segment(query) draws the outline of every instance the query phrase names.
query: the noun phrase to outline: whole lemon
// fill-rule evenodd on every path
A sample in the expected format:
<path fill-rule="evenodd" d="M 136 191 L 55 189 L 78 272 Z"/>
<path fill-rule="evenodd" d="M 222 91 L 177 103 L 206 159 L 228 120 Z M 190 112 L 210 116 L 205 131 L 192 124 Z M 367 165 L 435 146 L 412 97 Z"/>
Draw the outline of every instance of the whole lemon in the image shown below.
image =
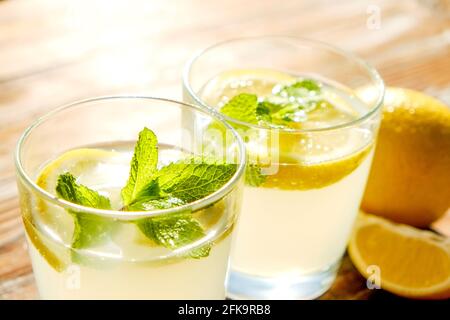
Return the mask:
<path fill-rule="evenodd" d="M 399 88 L 387 88 L 384 104 L 383 115 L 371 171 L 362 204 L 363 210 L 389 219 L 398 222 L 418 227 L 426 227 L 445 213 L 450 206 L 450 108 L 434 98 L 417 91 Z"/>

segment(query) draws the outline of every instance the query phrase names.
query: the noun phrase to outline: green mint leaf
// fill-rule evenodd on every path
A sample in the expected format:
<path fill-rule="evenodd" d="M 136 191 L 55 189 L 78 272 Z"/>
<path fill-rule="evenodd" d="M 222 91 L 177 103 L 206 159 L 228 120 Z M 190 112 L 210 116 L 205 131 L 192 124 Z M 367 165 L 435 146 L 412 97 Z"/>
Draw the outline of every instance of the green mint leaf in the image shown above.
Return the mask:
<path fill-rule="evenodd" d="M 235 119 L 243 121 L 252 124 L 258 124 L 276 128 L 286 126 L 288 122 L 300 122 L 306 120 L 306 113 L 316 108 L 317 104 L 315 100 L 321 91 L 321 85 L 317 82 L 311 79 L 301 79 L 292 84 L 283 86 L 279 85 L 274 87 L 274 94 L 263 101 L 259 101 L 256 94 L 242 93 L 235 96 L 220 109 L 221 113 Z"/>
<path fill-rule="evenodd" d="M 221 113 L 235 119 L 249 123 L 256 124 L 260 121 L 257 116 L 258 100 L 257 96 L 254 94 L 242 93 L 236 96 L 235 96 L 223 106 L 220 110 Z"/>
<path fill-rule="evenodd" d="M 279 124 L 283 124 L 287 122 L 299 122 L 303 121 L 307 119 L 307 111 L 303 105 L 295 103 L 286 104 L 276 112 L 272 114 L 272 118 L 273 122 Z"/>
<path fill-rule="evenodd" d="M 264 123 L 262 124 L 270 125 L 272 121 L 271 113 L 273 112 L 273 109 L 277 107 L 276 105 L 268 101 L 258 102 L 258 106 L 256 110 L 257 116 L 260 122 Z"/>
<path fill-rule="evenodd" d="M 199 248 L 197 248 L 189 252 L 189 256 L 194 259 L 198 259 L 206 257 L 208 257 L 210 253 L 211 247 L 210 243 L 205 245 Z"/>
<path fill-rule="evenodd" d="M 144 128 L 139 134 L 139 138 L 136 144 L 133 157 L 131 161 L 131 165 L 129 178 L 124 188 L 122 189 L 121 194 L 124 206 L 126 206 L 133 202 L 148 185 L 150 183 L 154 180 L 154 174 L 156 171 L 158 159 L 157 137 L 150 129 Z"/>
<path fill-rule="evenodd" d="M 233 164 L 224 164 L 210 163 L 196 159 L 191 159 L 170 164 L 160 169 L 157 174 L 157 180 L 158 188 L 146 188 L 140 193 L 142 198 L 137 198 L 128 209 L 133 210 L 150 210 L 171 208 L 203 198 L 222 187 L 234 174 L 237 166 Z M 201 226 L 192 216 L 190 212 L 163 217 L 158 217 L 143 219 L 136 224 L 145 235 L 156 243 L 172 250 L 190 244 L 206 235 Z M 197 259 L 207 257 L 211 249 L 210 245 L 205 245 L 189 252 L 189 257 Z M 151 198 L 158 193 L 160 198 Z"/>
<path fill-rule="evenodd" d="M 173 197 L 168 197 L 164 198 L 151 199 L 147 198 L 139 199 L 135 202 L 127 207 L 127 211 L 149 211 L 156 210 L 167 209 L 183 205 L 185 202 L 180 199 Z"/>
<path fill-rule="evenodd" d="M 246 167 L 246 174 L 245 179 L 246 185 L 252 186 L 256 187 L 259 186 L 265 182 L 266 178 L 261 172 L 261 167 L 255 164 L 248 164 Z"/>
<path fill-rule="evenodd" d="M 112 222 L 104 218 L 83 212 L 69 210 L 69 213 L 73 216 L 75 225 L 72 243 L 72 247 L 78 249 L 84 248 L 97 245 L 109 238 L 109 233 L 112 226 Z M 57 182 L 56 191 L 57 195 L 65 200 L 82 206 L 100 209 L 111 209 L 111 205 L 109 199 L 81 184 L 77 184 L 74 176 L 68 172 L 60 175 Z"/>
<path fill-rule="evenodd" d="M 172 163 L 162 168 L 158 173 L 158 179 L 160 188 L 164 193 L 181 200 L 187 203 L 198 200 L 214 192 L 223 186 L 234 174 L 237 168 L 235 164 L 198 163 L 181 161 L 180 162 Z"/>
<path fill-rule="evenodd" d="M 58 177 L 57 183 L 56 190 L 57 195 L 67 201 L 80 205 L 93 208 L 104 209 L 110 209 L 111 205 L 109 199 L 101 195 L 97 191 L 92 190 L 85 186 L 77 183 L 75 178 L 71 173 L 66 172 Z"/>
<path fill-rule="evenodd" d="M 282 86 L 276 94 L 282 97 L 289 98 L 301 98 L 308 97 L 310 94 L 312 92 L 316 94 L 320 93 L 321 87 L 316 81 L 309 79 L 305 79 L 296 82 L 290 85 Z"/>
<path fill-rule="evenodd" d="M 317 98 L 321 91 L 321 85 L 315 81 L 310 79 L 303 79 L 289 85 L 281 86 L 276 86 L 274 89 L 274 95 L 268 98 L 272 103 L 279 106 L 271 109 L 271 118 L 273 124 L 286 125 L 290 122 L 301 122 L 307 120 L 307 113 L 313 110 L 317 107 Z"/>
<path fill-rule="evenodd" d="M 144 235 L 158 244 L 172 250 L 188 245 L 195 241 L 200 239 L 206 235 L 197 220 L 193 219 L 191 213 L 187 212 L 188 213 L 179 213 L 168 216 L 165 216 L 143 219 L 137 223 L 138 227 Z M 192 251 L 188 254 L 193 258 L 201 258 L 209 255 L 210 247 L 209 245 L 205 245 Z"/>
<path fill-rule="evenodd" d="M 152 205 L 147 208 L 149 209 L 145 209 L 145 203 L 150 203 L 155 201 L 159 201 L 163 196 L 160 189 L 159 184 L 157 178 L 145 186 L 128 205 L 123 207 L 122 210 L 127 211 L 144 211 L 158 209 L 157 207 L 152 209 Z"/>
<path fill-rule="evenodd" d="M 257 112 L 257 113 L 259 116 L 270 115 L 275 112 L 279 110 L 282 106 L 281 104 L 265 100 L 258 103 Z"/>
<path fill-rule="evenodd" d="M 315 81 L 311 79 L 303 79 L 305 80 L 298 81 L 292 85 L 291 86 L 291 87 L 296 88 L 303 88 L 308 90 L 309 91 L 314 91 L 319 92 L 321 89 L 320 85 Z"/>
<path fill-rule="evenodd" d="M 72 242 L 72 248 L 80 249 L 95 246 L 101 244 L 105 242 L 110 238 L 110 234 L 112 227 L 112 222 L 100 217 L 94 216 L 92 214 L 80 212 L 71 212 L 74 218 L 75 224 L 74 234 Z"/>

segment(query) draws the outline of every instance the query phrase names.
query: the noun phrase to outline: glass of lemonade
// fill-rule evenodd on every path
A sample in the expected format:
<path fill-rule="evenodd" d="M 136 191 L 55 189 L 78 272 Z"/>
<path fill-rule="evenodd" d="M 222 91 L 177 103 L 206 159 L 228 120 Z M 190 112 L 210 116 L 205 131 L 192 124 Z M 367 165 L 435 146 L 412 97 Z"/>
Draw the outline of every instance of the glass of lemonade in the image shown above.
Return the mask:
<path fill-rule="evenodd" d="M 310 299 L 318 297 L 330 287 L 334 279 L 361 201 L 372 159 L 376 135 L 380 120 L 380 109 L 384 92 L 384 85 L 377 72 L 360 59 L 327 44 L 293 37 L 256 37 L 223 42 L 204 50 L 188 63 L 183 76 L 184 100 L 220 111 L 228 122 L 240 133 L 246 143 L 248 163 L 242 213 L 231 257 L 231 271 L 228 278 L 227 293 L 230 298 Z"/>
<path fill-rule="evenodd" d="M 16 163 L 22 215 L 34 273 L 40 295 L 44 299 L 224 299 L 231 238 L 241 203 L 245 165 L 244 145 L 238 134 L 216 113 L 194 106 L 165 99 L 142 97 L 108 97 L 82 101 L 60 108 L 41 118 L 25 131 L 18 144 L 16 152 Z M 212 140 L 207 128 L 214 128 L 225 136 Z"/>

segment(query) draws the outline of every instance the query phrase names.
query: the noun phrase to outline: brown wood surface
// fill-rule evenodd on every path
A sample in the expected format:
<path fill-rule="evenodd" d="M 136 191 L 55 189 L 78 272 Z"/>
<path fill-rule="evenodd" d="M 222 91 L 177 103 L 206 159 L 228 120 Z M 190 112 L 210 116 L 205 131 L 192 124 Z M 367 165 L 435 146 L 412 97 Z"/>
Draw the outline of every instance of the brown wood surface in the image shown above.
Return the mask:
<path fill-rule="evenodd" d="M 309 37 L 332 43 L 362 56 L 378 69 L 388 85 L 408 87 L 425 91 L 450 103 L 450 16 L 448 0 L 345 1 L 257 0 L 213 0 L 107 1 L 79 0 L 75 1 L 51 0 L 0 0 L 0 298 L 13 299 L 29 299 L 38 298 L 20 222 L 13 159 L 13 149 L 20 134 L 37 117 L 62 104 L 87 97 L 123 93 L 135 93 L 180 98 L 182 66 L 193 52 L 220 40 L 244 35 L 283 34 Z M 341 299 L 394 298 L 381 290 L 368 290 L 363 280 L 346 257 L 334 287 L 321 298 L 328 299 Z M 367 28 L 368 11 L 380 9 L 380 29 Z M 446 232 L 450 230 L 450 222 L 441 223 Z"/>

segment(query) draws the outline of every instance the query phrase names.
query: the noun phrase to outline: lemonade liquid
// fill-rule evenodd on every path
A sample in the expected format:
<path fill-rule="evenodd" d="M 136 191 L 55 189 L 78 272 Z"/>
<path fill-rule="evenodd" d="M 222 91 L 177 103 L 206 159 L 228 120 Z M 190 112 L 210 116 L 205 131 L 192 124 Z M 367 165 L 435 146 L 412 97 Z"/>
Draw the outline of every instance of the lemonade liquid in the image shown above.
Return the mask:
<path fill-rule="evenodd" d="M 321 132 L 279 132 L 277 138 L 278 158 L 271 164 L 277 167 L 276 173 L 268 175 L 260 186 L 245 186 L 242 211 L 238 224 L 235 244 L 232 251 L 231 270 L 228 286 L 228 295 L 233 298 L 314 298 L 328 289 L 335 276 L 336 268 L 345 250 L 347 241 L 360 204 L 372 159 L 374 136 L 370 129 L 352 128 Z M 204 102 L 219 109 L 239 93 L 251 93 L 263 98 L 270 96 L 281 85 L 287 85 L 296 81 L 297 76 L 271 70 L 233 70 L 219 75 L 204 86 L 201 97 Z M 340 125 L 356 120 L 367 112 L 367 107 L 352 92 L 337 84 L 316 77 L 316 82 L 321 84 L 321 97 L 330 103 L 298 115 L 298 121 L 289 123 L 288 129 L 311 130 Z M 260 142 L 247 139 L 247 150 L 250 158 L 260 152 Z"/>
<path fill-rule="evenodd" d="M 208 242 L 211 248 L 208 256 L 197 259 L 187 257 L 185 252 L 175 252 L 157 245 L 150 240 L 132 223 L 121 221 L 121 214 L 126 215 L 131 212 L 119 213 L 107 241 L 98 245 L 84 249 L 72 249 L 71 244 L 74 231 L 73 218 L 63 209 L 32 197 L 23 196 L 22 204 L 23 216 L 35 279 L 41 298 L 46 299 L 223 299 L 225 295 L 224 281 L 227 269 L 230 245 L 230 235 L 233 228 L 235 213 L 239 206 L 235 194 L 231 193 L 207 208 L 192 213 L 194 217 L 210 235 Z M 44 165 L 37 177 L 37 184 L 42 188 L 54 194 L 56 180 L 59 174 L 69 171 L 78 177 L 77 182 L 97 191 L 101 194 L 110 198 L 113 209 L 119 210 L 121 206 L 120 190 L 126 183 L 130 168 L 130 160 L 133 154 L 134 142 L 127 143 L 121 142 L 71 150 Z M 159 146 L 159 166 L 182 159 L 185 155 L 181 150 L 170 146 Z"/>

